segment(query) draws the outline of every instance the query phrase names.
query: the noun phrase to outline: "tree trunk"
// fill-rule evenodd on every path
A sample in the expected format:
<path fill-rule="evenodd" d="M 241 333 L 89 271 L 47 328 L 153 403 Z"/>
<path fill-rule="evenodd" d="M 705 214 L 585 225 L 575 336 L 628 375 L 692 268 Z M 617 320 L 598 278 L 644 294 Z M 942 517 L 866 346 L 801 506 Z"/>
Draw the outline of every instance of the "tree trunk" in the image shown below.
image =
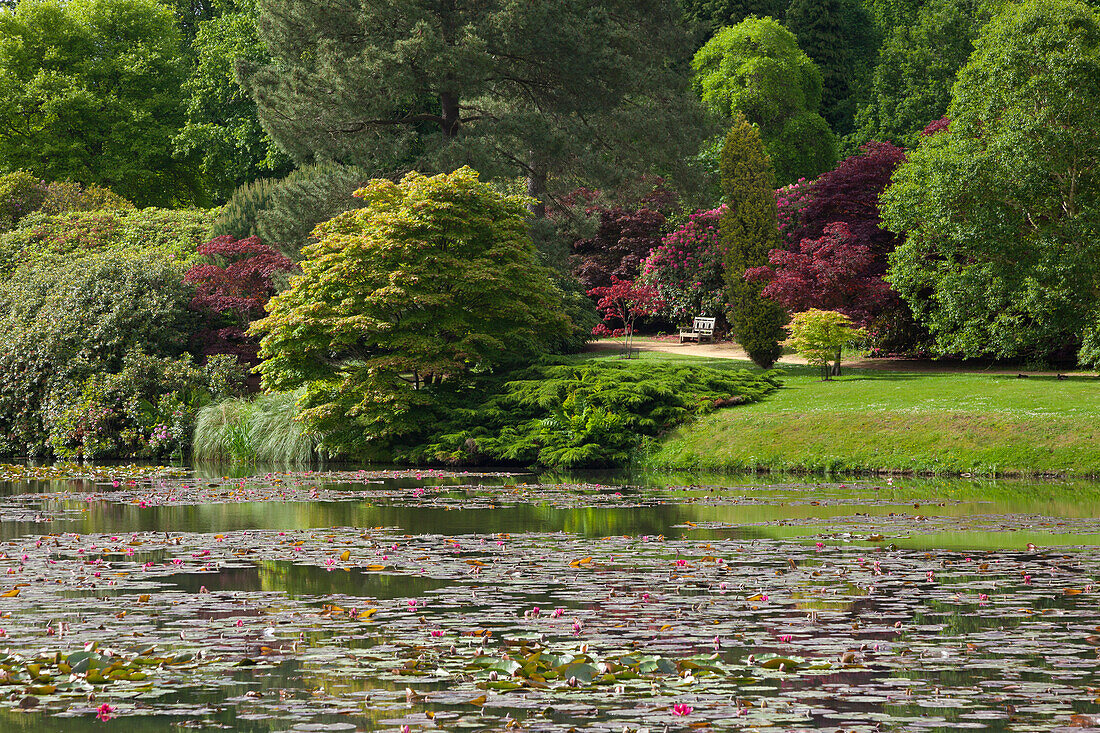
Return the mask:
<path fill-rule="evenodd" d="M 835 356 L 835 361 L 832 367 L 832 376 L 841 376 L 841 364 L 842 348 L 838 346 Z"/>
<path fill-rule="evenodd" d="M 546 216 L 545 196 L 547 180 L 547 173 L 544 165 L 532 150 L 530 168 L 527 180 L 527 195 L 535 201 L 527 205 L 532 218 L 543 220 Z"/>
<path fill-rule="evenodd" d="M 460 114 L 459 99 L 457 95 L 451 92 L 442 92 L 440 95 L 442 121 L 441 126 L 442 135 L 446 138 L 455 138 L 458 134 L 460 123 Z"/>

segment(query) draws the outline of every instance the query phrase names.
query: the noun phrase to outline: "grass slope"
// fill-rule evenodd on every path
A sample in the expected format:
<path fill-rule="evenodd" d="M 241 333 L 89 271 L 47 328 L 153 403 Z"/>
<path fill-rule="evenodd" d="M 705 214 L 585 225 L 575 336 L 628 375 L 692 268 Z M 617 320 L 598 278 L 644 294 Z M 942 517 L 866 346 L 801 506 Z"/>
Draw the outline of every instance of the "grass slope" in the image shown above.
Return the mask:
<path fill-rule="evenodd" d="M 670 433 L 642 462 L 653 468 L 704 470 L 783 470 L 825 472 L 909 472 L 939 474 L 966 473 L 977 475 L 1100 475 L 1100 379 L 1086 376 L 1017 378 L 1013 376 L 973 373 L 900 373 L 849 369 L 843 377 L 822 383 L 815 369 L 796 367 L 784 369 L 784 388 L 758 403 L 720 411 Z M 729 368 L 744 368 L 746 363 L 725 359 Z M 692 359 L 721 369 L 716 360 Z"/>

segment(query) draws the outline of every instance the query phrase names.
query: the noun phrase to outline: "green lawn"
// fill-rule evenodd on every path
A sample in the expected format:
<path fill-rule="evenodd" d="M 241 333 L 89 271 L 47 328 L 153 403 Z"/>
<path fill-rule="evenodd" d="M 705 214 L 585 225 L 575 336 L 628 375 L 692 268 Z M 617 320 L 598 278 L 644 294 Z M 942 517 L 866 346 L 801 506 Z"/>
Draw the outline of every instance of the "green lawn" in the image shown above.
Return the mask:
<path fill-rule="evenodd" d="M 759 403 L 722 410 L 665 437 L 642 461 L 655 468 L 722 470 L 796 470 L 822 472 L 877 471 L 988 475 L 1100 475 L 1100 379 L 1088 376 L 1017 378 L 1013 375 L 917 373 L 846 370 L 845 376 L 823 383 L 816 369 L 797 367 L 784 369 L 785 387 Z M 718 368 L 750 368 L 750 363 L 643 353 L 642 358 L 684 359 Z"/>

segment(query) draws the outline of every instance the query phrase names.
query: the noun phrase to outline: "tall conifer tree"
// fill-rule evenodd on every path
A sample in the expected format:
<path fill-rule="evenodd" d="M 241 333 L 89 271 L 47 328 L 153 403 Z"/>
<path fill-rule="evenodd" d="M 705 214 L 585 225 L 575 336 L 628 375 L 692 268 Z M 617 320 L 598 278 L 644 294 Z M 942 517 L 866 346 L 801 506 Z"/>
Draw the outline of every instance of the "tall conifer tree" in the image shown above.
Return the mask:
<path fill-rule="evenodd" d="M 781 307 L 761 296 L 762 284 L 745 280 L 746 269 L 767 264 L 769 250 L 778 247 L 778 227 L 773 172 L 759 133 L 743 116 L 739 115 L 726 137 L 721 156 L 721 181 L 726 207 L 720 219 L 720 239 L 725 252 L 725 265 L 731 324 L 735 337 L 755 363 L 764 368 L 770 368 L 781 354 L 780 341 L 787 318 Z"/>
<path fill-rule="evenodd" d="M 259 30 L 273 60 L 269 65 L 239 68 L 239 74 L 256 99 L 265 129 L 299 162 L 330 161 L 361 166 L 392 176 L 405 170 L 448 171 L 469 164 L 487 176 L 526 177 L 529 195 L 543 202 L 532 207 L 535 215 L 543 214 L 548 182 L 571 178 L 602 183 L 655 168 L 666 175 L 695 152 L 705 133 L 705 119 L 687 92 L 687 44 L 677 5 L 667 0 L 483 0 L 471 3 L 448 0 L 332 0 L 321 4 L 307 0 L 261 0 Z"/>

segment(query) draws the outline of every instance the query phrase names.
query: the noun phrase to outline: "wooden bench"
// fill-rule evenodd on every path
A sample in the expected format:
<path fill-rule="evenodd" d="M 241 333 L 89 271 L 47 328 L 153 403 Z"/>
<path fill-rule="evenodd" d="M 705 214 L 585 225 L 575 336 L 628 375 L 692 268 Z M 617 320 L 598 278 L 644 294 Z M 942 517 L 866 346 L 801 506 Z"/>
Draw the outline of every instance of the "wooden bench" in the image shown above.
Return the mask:
<path fill-rule="evenodd" d="M 716 321 L 714 317 L 709 318 L 700 316 L 695 318 L 691 329 L 680 329 L 679 334 L 681 344 L 686 340 L 694 340 L 701 343 L 705 339 L 713 340 Z"/>

